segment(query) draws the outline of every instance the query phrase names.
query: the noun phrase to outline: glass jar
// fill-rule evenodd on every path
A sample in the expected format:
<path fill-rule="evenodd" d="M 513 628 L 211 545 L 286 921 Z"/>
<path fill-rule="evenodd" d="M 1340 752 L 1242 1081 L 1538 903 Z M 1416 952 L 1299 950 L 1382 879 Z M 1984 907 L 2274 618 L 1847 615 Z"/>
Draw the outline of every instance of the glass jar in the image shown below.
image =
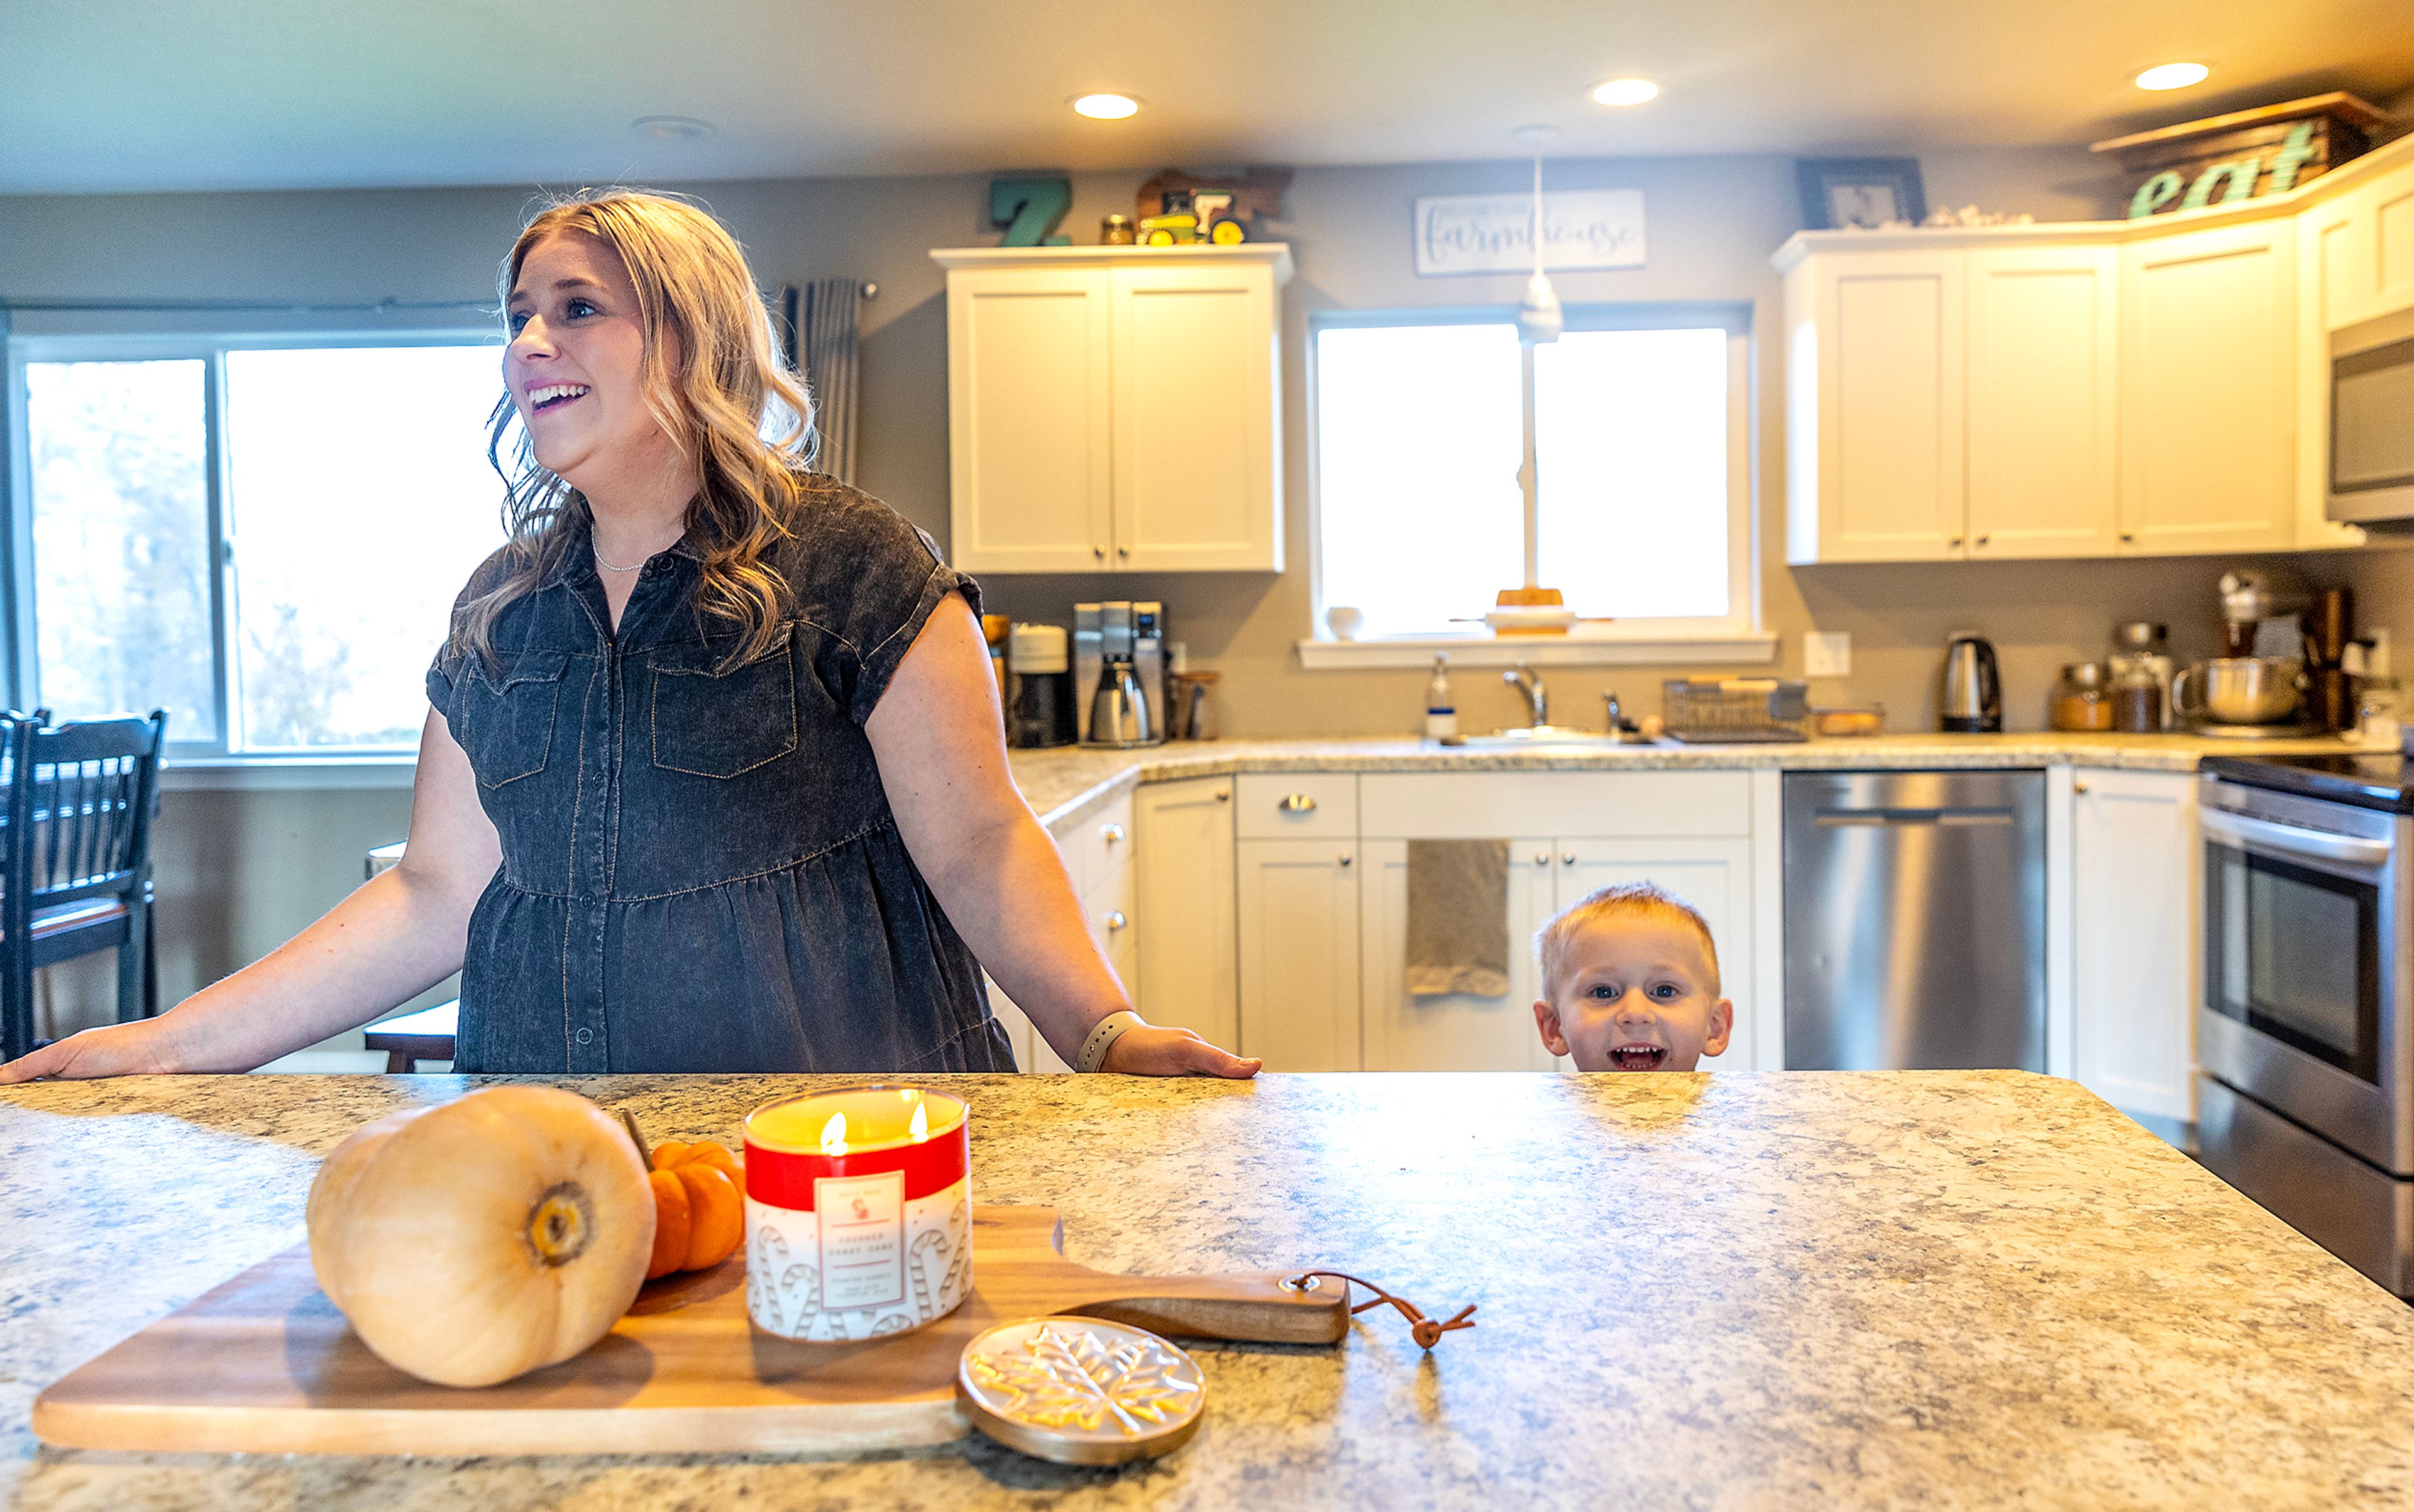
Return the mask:
<path fill-rule="evenodd" d="M 2118 667 L 2111 680 L 2112 727 L 2125 733 L 2160 733 L 2165 727 L 2165 687 L 2153 667 L 2146 659 L 2132 659 Z"/>
<path fill-rule="evenodd" d="M 2093 662 L 2066 665 L 2049 703 L 2050 724 L 2054 729 L 2068 731 L 2109 731 L 2113 728 L 2113 701 L 2103 664 Z"/>
<path fill-rule="evenodd" d="M 2157 684 L 2163 722 L 2153 728 L 2168 729 L 2173 723 L 2170 690 L 2175 666 L 2168 651 L 2168 631 L 2162 623 L 2138 621 L 2117 625 L 2114 636 L 2115 649 L 2108 663 L 2109 679 L 2116 690 L 2134 668 L 2143 667 Z M 2122 730 L 2129 730 L 2131 726 L 2115 719 Z"/>

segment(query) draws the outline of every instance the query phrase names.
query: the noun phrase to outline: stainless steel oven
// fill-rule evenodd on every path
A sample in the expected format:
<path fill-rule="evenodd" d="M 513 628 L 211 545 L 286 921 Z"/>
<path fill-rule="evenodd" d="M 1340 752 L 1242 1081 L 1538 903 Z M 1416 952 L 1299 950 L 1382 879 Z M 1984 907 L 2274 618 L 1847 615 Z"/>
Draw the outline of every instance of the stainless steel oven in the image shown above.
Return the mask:
<path fill-rule="evenodd" d="M 2414 1295 L 2414 1040 L 2408 1038 L 2409 901 L 2406 868 L 2414 856 L 2414 820 L 2402 813 L 2206 777 L 2198 811 L 2203 838 L 2203 989 L 2198 1049 L 2205 1081 L 2198 1131 L 2206 1164 L 2399 1295 Z"/>

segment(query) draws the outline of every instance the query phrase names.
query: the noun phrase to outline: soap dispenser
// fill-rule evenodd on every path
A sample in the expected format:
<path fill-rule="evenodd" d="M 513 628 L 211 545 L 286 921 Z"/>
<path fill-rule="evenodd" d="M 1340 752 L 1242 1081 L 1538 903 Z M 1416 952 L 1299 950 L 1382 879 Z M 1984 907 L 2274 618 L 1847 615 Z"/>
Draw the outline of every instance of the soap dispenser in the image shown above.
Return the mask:
<path fill-rule="evenodd" d="M 1425 733 L 1427 740 L 1453 741 L 1458 737 L 1457 718 L 1446 669 L 1449 656 L 1444 652 L 1436 655 L 1426 695 Z"/>

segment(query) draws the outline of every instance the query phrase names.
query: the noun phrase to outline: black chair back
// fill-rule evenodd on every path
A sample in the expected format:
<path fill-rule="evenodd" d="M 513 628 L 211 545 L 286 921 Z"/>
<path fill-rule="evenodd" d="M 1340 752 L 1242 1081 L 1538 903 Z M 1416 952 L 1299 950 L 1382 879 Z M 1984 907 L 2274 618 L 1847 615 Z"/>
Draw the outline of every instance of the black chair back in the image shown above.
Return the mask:
<path fill-rule="evenodd" d="M 46 726 L 46 711 L 10 718 L 7 727 L 5 844 L 0 850 L 0 944 L 7 951 L 7 989 L 0 1005 L 0 1037 L 11 1057 L 32 1049 L 31 970 L 46 962 L 36 956 L 36 915 L 89 900 L 112 900 L 126 904 L 130 920 L 148 923 L 151 825 L 157 807 L 157 780 L 167 714 L 156 710 L 147 718 L 125 717 Z"/>

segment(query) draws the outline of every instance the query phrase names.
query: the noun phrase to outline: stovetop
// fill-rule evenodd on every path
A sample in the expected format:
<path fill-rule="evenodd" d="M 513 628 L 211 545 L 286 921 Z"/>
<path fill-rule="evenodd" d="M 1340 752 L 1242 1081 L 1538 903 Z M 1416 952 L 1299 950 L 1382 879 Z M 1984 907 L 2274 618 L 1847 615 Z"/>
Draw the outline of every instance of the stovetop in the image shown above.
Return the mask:
<path fill-rule="evenodd" d="M 2203 758 L 2200 770 L 2221 778 L 2251 786 L 2396 813 L 2414 813 L 2414 761 L 2397 753 L 2253 756 L 2215 756 Z"/>

